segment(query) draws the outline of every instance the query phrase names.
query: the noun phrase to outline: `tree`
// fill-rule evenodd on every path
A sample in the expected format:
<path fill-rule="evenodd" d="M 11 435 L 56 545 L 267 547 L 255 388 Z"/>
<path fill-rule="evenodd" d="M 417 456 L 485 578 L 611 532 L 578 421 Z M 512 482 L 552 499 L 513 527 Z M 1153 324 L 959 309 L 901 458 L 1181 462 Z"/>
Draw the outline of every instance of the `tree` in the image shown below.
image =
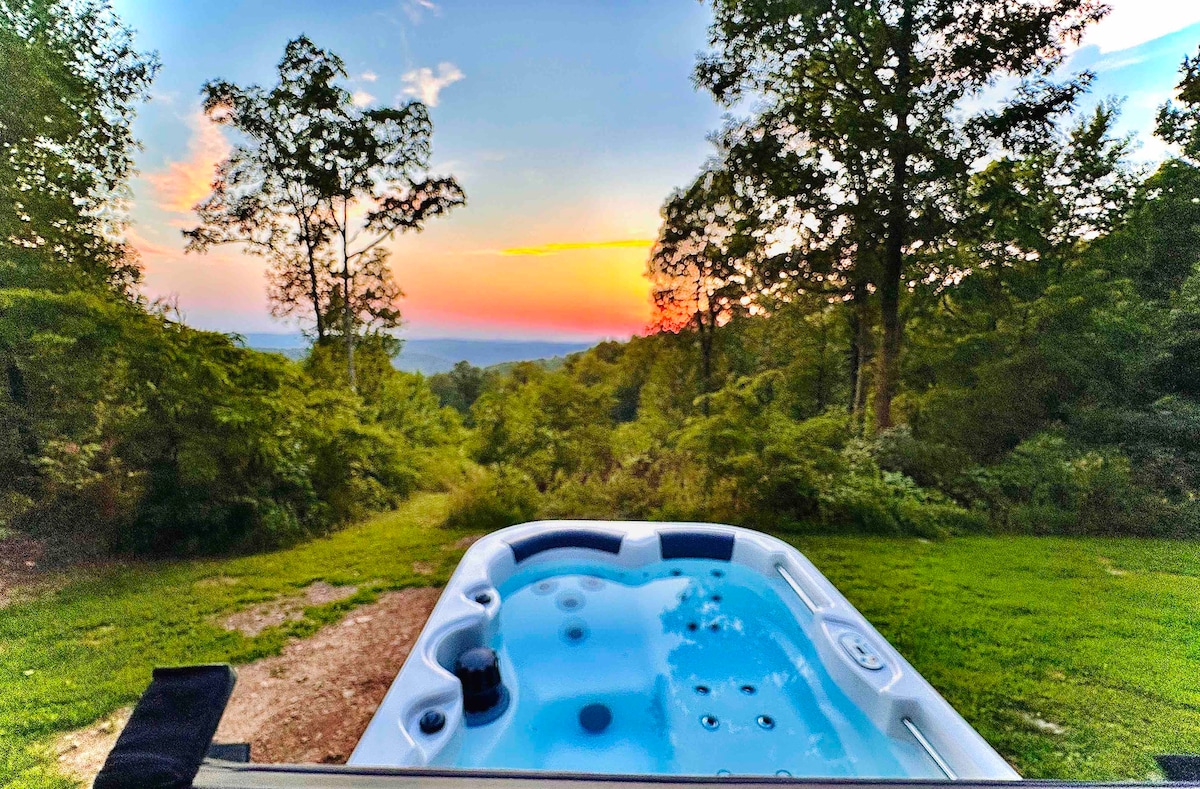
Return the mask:
<path fill-rule="evenodd" d="M 219 244 L 236 244 L 270 262 L 270 297 L 273 314 L 279 317 L 305 314 L 313 321 L 316 340 L 325 340 L 328 295 L 332 290 L 328 244 L 331 225 L 312 175 L 318 151 L 324 148 L 328 122 L 342 112 L 346 97 L 332 80 L 346 76 L 340 60 L 315 46 L 306 36 L 290 41 L 278 66 L 279 83 L 269 91 L 257 86 L 242 88 L 225 81 L 211 81 L 203 87 L 204 111 L 212 121 L 235 130 L 243 140 L 218 167 L 209 196 L 196 206 L 201 225 L 184 233 L 190 251 L 203 252 Z"/>
<path fill-rule="evenodd" d="M 714 342 L 718 326 L 736 314 L 744 313 L 748 305 L 746 269 L 737 254 L 743 247 L 740 238 L 736 202 L 728 172 L 714 165 L 702 173 L 688 189 L 674 192 L 662 208 L 663 224 L 648 264 L 656 312 L 654 327 L 661 331 L 678 332 L 685 329 L 694 330 L 700 354 L 702 391 L 706 395 L 711 393 Z"/>
<path fill-rule="evenodd" d="M 495 377 L 486 371 L 464 360 L 456 363 L 450 371 L 435 374 L 429 377 L 429 387 L 438 397 L 441 405 L 451 407 L 469 419 L 471 407 L 484 391 L 490 378 Z"/>
<path fill-rule="evenodd" d="M 905 366 L 906 409 L 913 436 L 965 451 L 977 459 L 994 459 L 1055 422 L 1067 421 L 1079 410 L 1138 398 L 1145 387 L 1146 337 L 1156 322 L 1132 296 L 1132 284 L 1106 262 L 1103 250 L 1111 243 L 1113 230 L 1124 223 L 1140 173 L 1127 162 L 1131 139 L 1113 135 L 1116 107 L 1106 102 L 1026 156 L 998 158 L 971 178 L 954 249 L 942 251 L 924 266 L 955 276 L 923 282 L 913 289 L 910 325 L 911 343 Z"/>
<path fill-rule="evenodd" d="M 1167 301 L 1192 274 L 1193 268 L 1200 260 L 1200 168 L 1183 159 L 1169 159 L 1161 164 L 1156 172 L 1140 184 L 1135 194 L 1132 208 L 1122 227 L 1104 240 L 1103 247 L 1115 267 L 1123 271 L 1137 283 L 1140 292 L 1148 298 Z"/>
<path fill-rule="evenodd" d="M 1195 58 L 1185 57 L 1180 68 L 1181 77 L 1177 87 L 1179 105 L 1169 101 L 1158 110 L 1156 134 L 1166 141 L 1179 147 L 1183 157 L 1195 165 L 1200 165 L 1200 49 Z"/>
<path fill-rule="evenodd" d="M 1167 102 L 1158 111 L 1157 135 L 1175 148 L 1179 156 L 1163 162 L 1157 171 L 1140 185 L 1126 225 L 1105 242 L 1106 250 L 1138 285 L 1144 295 L 1164 302 L 1193 277 L 1193 268 L 1200 260 L 1200 56 L 1194 58 L 1184 58 L 1177 90 L 1178 102 Z"/>
<path fill-rule="evenodd" d="M 302 37 L 289 42 L 279 66 L 279 84 L 268 92 L 257 86 L 243 88 L 225 81 L 209 82 L 203 89 L 207 116 L 238 131 L 244 139 L 218 170 L 212 195 L 197 207 L 202 225 L 185 233 L 191 250 L 203 251 L 216 244 L 236 243 L 272 262 L 270 295 L 276 315 L 310 315 L 319 342 L 336 333 L 345 343 L 348 381 L 355 387 L 354 345 L 358 332 L 385 330 L 399 325 L 398 299 L 402 296 L 387 264 L 390 253 L 382 244 L 399 232 L 421 229 L 427 220 L 465 203 L 465 195 L 454 178 L 427 175 L 432 128 L 425 105 L 415 101 L 398 108 L 357 108 L 349 91 L 339 82 L 348 76 L 341 58 Z"/>
<path fill-rule="evenodd" d="M 114 428 L 125 416 L 123 368 L 113 345 L 136 310 L 131 298 L 141 270 L 121 236 L 125 223 L 124 200 L 136 145 L 130 129 L 137 106 L 145 97 L 158 62 L 154 55 L 135 50 L 131 33 L 104 3 L 58 3 L 50 0 L 0 0 L 0 189 L 0 469 L 0 528 L 40 521 L 52 526 L 71 522 L 61 501 L 85 502 L 80 509 L 98 521 L 107 515 L 95 491 L 105 489 L 117 499 L 135 485 L 112 452 Z"/>
<path fill-rule="evenodd" d="M 1112 136 L 1119 112 L 1116 104 L 1103 103 L 1036 150 L 1021 156 L 1003 156 L 994 161 L 970 179 L 956 235 L 958 243 L 949 255 L 930 254 L 926 269 L 939 275 L 931 279 L 929 291 L 949 293 L 948 283 L 976 276 L 1005 284 L 988 297 L 997 308 L 1010 296 L 1027 297 L 1061 278 L 1064 268 L 1079 258 L 1082 248 L 1110 235 L 1126 221 L 1142 173 L 1128 163 L 1133 138 Z"/>
<path fill-rule="evenodd" d="M 755 246 L 753 269 L 764 295 L 781 302 L 816 298 L 830 304 L 846 304 L 850 341 L 847 352 L 850 383 L 848 407 L 857 427 L 864 417 L 869 389 L 869 366 L 874 354 L 873 329 L 877 322 L 872 302 L 873 283 L 878 280 L 880 250 L 885 229 L 884 218 L 868 201 L 845 200 L 837 177 L 852 183 L 851 193 L 865 192 L 869 186 L 870 161 L 851 157 L 841 173 L 831 172 L 810 150 L 786 107 L 769 108 L 748 120 L 728 123 L 721 136 L 726 165 L 750 207 L 744 212 L 755 226 L 742 235 Z"/>
<path fill-rule="evenodd" d="M 901 346 L 900 296 L 913 276 L 912 254 L 918 247 L 943 243 L 954 222 L 955 194 L 976 162 L 995 143 L 1028 148 L 1040 140 L 1052 118 L 1069 108 L 1088 82 L 1087 74 L 1059 85 L 1051 81 L 1068 41 L 1078 41 L 1087 25 L 1107 10 L 1096 0 L 880 0 L 865 4 L 856 0 L 713 0 L 715 19 L 710 31 L 711 53 L 699 59 L 696 80 L 729 106 L 751 93 L 766 98 L 776 134 L 786 134 L 811 168 L 827 172 L 828 192 L 816 197 L 858 207 L 856 213 L 881 218 L 882 234 L 852 232 L 843 224 L 838 231 L 872 247 L 858 252 L 878 259 L 878 269 L 865 284 L 877 291 L 882 337 L 875 382 L 875 420 L 879 430 L 892 425 L 891 403 L 896 390 Z M 1001 109 L 983 111 L 963 122 L 963 104 L 1006 75 L 1022 80 L 1013 100 Z"/>
<path fill-rule="evenodd" d="M 333 239 L 334 271 L 341 285 L 331 298 L 332 311 L 340 313 L 350 387 L 355 388 L 354 340 L 360 328 L 383 329 L 398 327 L 400 316 L 394 304 L 401 294 L 391 278 L 387 262 L 390 251 L 381 245 L 399 232 L 422 229 L 426 221 L 465 204 L 465 193 L 453 177 L 428 176 L 432 127 L 425 104 L 414 101 L 398 108 L 357 109 L 348 91 L 340 88 L 337 117 L 324 125 L 323 146 L 316 154 L 311 176 L 318 189 Z"/>
<path fill-rule="evenodd" d="M 0 254 L 6 259 L 0 271 L 0 284 L 64 290 L 100 285 L 127 296 L 141 275 L 135 260 L 120 239 L 126 214 L 122 210 L 136 146 L 130 130 L 137 105 L 144 99 L 159 64 L 156 55 L 135 50 L 131 33 L 104 2 L 70 4 L 41 0 L 5 0 L 0 3 L 0 79 L 5 87 L 0 105 Z"/>

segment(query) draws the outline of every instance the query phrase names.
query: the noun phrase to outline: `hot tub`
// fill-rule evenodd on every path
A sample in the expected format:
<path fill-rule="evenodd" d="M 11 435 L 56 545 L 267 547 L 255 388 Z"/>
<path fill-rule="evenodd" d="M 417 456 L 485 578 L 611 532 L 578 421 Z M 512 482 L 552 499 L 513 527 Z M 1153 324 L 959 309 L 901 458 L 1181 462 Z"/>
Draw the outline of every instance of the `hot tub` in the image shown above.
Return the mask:
<path fill-rule="evenodd" d="M 881 636 L 802 554 L 781 541 L 754 531 L 722 525 L 553 521 L 520 525 L 491 534 L 474 544 L 463 558 L 400 672 L 349 760 L 351 766 L 408 766 L 630 774 L 795 776 L 800 777 L 1017 779 L 1017 774 Z"/>

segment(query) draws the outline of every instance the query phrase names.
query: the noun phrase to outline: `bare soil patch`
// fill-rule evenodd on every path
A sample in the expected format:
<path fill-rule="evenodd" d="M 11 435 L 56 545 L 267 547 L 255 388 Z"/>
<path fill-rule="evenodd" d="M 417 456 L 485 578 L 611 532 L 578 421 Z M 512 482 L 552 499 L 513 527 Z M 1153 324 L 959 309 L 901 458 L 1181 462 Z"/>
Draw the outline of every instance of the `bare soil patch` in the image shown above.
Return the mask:
<path fill-rule="evenodd" d="M 335 586 L 322 582 L 315 582 L 304 589 L 303 594 L 277 599 L 231 615 L 222 621 L 223 626 L 228 630 L 236 630 L 249 637 L 256 636 L 267 628 L 302 619 L 306 607 L 325 604 L 350 597 L 358 591 L 356 586 Z"/>
<path fill-rule="evenodd" d="M 440 589 L 424 588 L 393 592 L 348 614 L 340 623 L 326 627 L 310 638 L 291 642 L 280 655 L 239 668 L 239 681 L 216 736 L 219 742 L 251 742 L 252 759 L 257 762 L 344 763 L 394 679 L 440 595 Z"/>
<path fill-rule="evenodd" d="M 249 742 L 254 762 L 341 763 L 347 759 L 403 663 L 440 594 L 440 589 L 420 588 L 387 593 L 376 602 L 354 610 L 337 623 L 325 627 L 309 638 L 290 642 L 280 655 L 238 667 L 238 681 L 217 733 L 216 742 Z M 127 708 L 90 727 L 60 736 L 54 745 L 62 770 L 90 785 L 130 714 Z"/>
<path fill-rule="evenodd" d="M 469 535 L 461 538 L 454 543 L 454 548 L 460 550 L 464 550 L 468 548 L 484 536 L 483 534 L 478 534 L 474 535 Z"/>
<path fill-rule="evenodd" d="M 89 787 L 101 767 L 132 712 L 132 707 L 124 707 L 98 722 L 84 729 L 62 735 L 56 739 L 53 748 L 58 760 L 59 768 L 62 773 L 76 778 Z"/>

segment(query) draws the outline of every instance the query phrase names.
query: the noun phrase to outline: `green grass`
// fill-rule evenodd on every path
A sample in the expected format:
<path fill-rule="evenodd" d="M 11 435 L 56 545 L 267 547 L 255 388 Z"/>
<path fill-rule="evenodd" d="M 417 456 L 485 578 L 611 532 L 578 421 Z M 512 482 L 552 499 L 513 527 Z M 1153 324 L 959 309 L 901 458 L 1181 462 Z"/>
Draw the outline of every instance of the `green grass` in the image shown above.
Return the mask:
<path fill-rule="evenodd" d="M 72 785 L 56 773 L 46 747 L 56 733 L 80 728 L 139 698 L 154 666 L 223 661 L 240 663 L 278 652 L 288 637 L 309 634 L 352 607 L 373 600 L 383 590 L 445 583 L 462 552 L 452 546 L 464 533 L 440 529 L 447 501 L 444 495 L 421 495 L 406 503 L 401 509 L 324 538 L 284 551 L 236 559 L 135 565 L 87 574 L 80 580 L 35 601 L 0 610 L 0 787 L 40 787 Z M 268 630 L 253 639 L 223 629 L 221 616 L 281 596 L 295 594 L 315 580 L 359 587 L 356 595 L 324 606 L 308 608 L 304 620 Z M 430 564 L 433 575 L 419 575 L 411 567 L 416 560 Z"/>
<path fill-rule="evenodd" d="M 1103 780 L 1159 778 L 1153 754 L 1200 752 L 1200 547 L 1194 543 L 1127 539 L 971 537 L 931 543 L 911 539 L 805 538 L 795 542 L 964 717 L 1026 777 Z M 1038 720 L 1063 728 L 1060 734 L 1044 731 Z"/>
<path fill-rule="evenodd" d="M 910 539 L 804 537 L 795 542 L 964 716 L 1026 776 L 1078 779 L 1139 779 L 1155 776 L 1154 753 L 1200 751 L 1200 551 L 1195 544 L 1163 541 L 979 537 L 931 543 Z M 0 612 L 0 786 L 66 786 L 45 750 L 56 733 L 81 727 L 138 698 L 154 665 L 221 661 L 244 662 L 278 651 L 289 636 L 304 635 L 387 589 L 444 582 L 462 552 L 452 547 L 462 533 L 443 530 L 446 497 L 424 494 L 393 513 L 293 549 L 247 558 L 132 566 L 87 574 L 59 591 Z M 250 638 L 220 628 L 221 615 L 300 590 L 315 580 L 359 586 L 354 597 L 307 611 L 305 619 Z M 414 560 L 433 566 L 432 577 L 413 572 Z"/>

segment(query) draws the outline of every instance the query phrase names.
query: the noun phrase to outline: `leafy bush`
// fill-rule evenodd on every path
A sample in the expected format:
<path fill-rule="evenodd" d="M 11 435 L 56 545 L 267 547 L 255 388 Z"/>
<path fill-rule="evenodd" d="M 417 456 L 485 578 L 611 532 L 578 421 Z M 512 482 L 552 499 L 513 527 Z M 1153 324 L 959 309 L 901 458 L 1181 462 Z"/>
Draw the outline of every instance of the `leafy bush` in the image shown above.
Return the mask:
<path fill-rule="evenodd" d="M 617 468 L 607 476 L 594 476 L 586 479 L 572 478 L 545 494 L 539 515 L 548 518 L 563 518 L 651 520 L 664 519 L 661 511 L 666 498 L 661 489 L 648 477 L 638 473 L 636 469 Z"/>
<path fill-rule="evenodd" d="M 910 535 L 934 538 L 986 530 L 986 515 L 963 508 L 936 492 L 919 487 L 910 479 L 895 472 L 886 472 L 880 475 L 856 474 L 837 479 L 820 498 L 821 525 L 827 530 L 890 535 Z"/>
<path fill-rule="evenodd" d="M 881 469 L 900 473 L 922 486 L 951 490 L 955 489 L 962 479 L 963 472 L 974 465 L 969 454 L 955 447 L 919 439 L 914 436 L 908 425 L 901 425 L 878 434 L 870 443 L 869 451 Z"/>
<path fill-rule="evenodd" d="M 480 472 L 475 479 L 452 494 L 450 511 L 445 524 L 451 528 L 487 532 L 535 519 L 538 511 L 539 497 L 538 490 L 528 475 L 519 469 L 505 464 L 498 464 Z"/>
<path fill-rule="evenodd" d="M 241 348 L 228 336 L 197 331 L 111 296 L 0 290 L 0 367 L 6 368 L 10 385 L 0 389 L 0 459 L 13 472 L 0 482 L 0 515 L 6 524 L 48 538 L 51 552 L 67 558 L 110 550 L 187 553 L 274 547 L 325 531 L 375 509 L 391 507 L 420 486 L 446 486 L 455 475 L 461 432 L 457 416 L 440 406 L 422 378 L 378 366 L 369 380 L 371 400 L 280 356 Z"/>
<path fill-rule="evenodd" d="M 1137 483 L 1130 459 L 1116 448 L 1106 447 L 1085 449 L 1073 447 L 1060 432 L 1042 432 L 1023 442 L 1000 463 L 973 471 L 970 475 L 977 498 L 991 513 L 993 522 L 1002 529 L 1029 534 L 1071 534 L 1180 535 L 1187 531 L 1186 520 L 1189 508 L 1173 505 Z"/>

